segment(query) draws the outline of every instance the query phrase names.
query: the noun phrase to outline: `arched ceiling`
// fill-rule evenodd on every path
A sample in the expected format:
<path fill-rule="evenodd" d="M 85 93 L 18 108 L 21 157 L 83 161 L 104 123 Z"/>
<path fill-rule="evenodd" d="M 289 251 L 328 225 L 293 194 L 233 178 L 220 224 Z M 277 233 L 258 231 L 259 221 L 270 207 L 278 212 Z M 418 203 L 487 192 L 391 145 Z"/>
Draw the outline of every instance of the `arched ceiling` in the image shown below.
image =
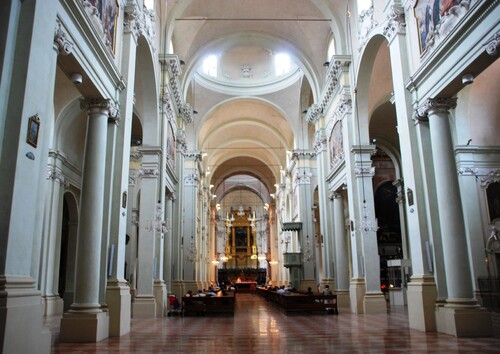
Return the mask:
<path fill-rule="evenodd" d="M 274 192 L 274 185 L 280 182 L 280 169 L 286 167 L 286 151 L 294 148 L 296 144 L 292 127 L 297 131 L 303 119 L 304 102 L 309 102 L 311 97 L 319 97 L 324 78 L 324 63 L 327 59 L 328 46 L 332 31 L 339 38 L 345 38 L 340 32 L 341 22 L 345 17 L 345 0 L 185 0 L 181 1 L 167 0 L 166 41 L 170 41 L 174 52 L 185 62 L 182 79 L 187 99 L 199 113 L 195 116 L 194 132 L 196 148 L 206 153 L 203 163 L 215 191 L 231 176 L 247 174 L 260 180 L 270 192 Z M 274 75 L 272 61 L 276 53 L 287 53 L 293 61 L 290 73 L 286 75 Z M 219 65 L 216 77 L 204 75 L 201 68 L 204 59 L 210 55 L 217 56 Z M 251 71 L 242 70 L 246 64 Z M 197 86 L 195 95 L 193 87 L 195 81 Z"/>

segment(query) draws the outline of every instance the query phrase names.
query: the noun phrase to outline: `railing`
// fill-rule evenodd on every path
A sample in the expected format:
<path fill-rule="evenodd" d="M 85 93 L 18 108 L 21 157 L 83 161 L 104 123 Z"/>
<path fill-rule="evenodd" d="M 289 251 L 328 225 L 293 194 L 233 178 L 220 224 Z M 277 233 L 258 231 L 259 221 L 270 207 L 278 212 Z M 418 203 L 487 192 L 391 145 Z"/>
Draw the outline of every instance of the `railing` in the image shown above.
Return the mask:
<path fill-rule="evenodd" d="M 491 311 L 500 312 L 500 278 L 478 278 L 479 291 L 483 306 Z"/>

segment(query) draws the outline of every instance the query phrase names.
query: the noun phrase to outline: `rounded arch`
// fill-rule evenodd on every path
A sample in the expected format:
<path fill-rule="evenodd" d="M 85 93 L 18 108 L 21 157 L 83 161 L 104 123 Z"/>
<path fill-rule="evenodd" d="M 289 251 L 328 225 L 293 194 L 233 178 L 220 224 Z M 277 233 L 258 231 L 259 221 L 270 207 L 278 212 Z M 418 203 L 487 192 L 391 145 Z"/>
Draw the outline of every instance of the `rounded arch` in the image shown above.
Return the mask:
<path fill-rule="evenodd" d="M 191 59 L 184 71 L 182 82 L 182 87 L 184 87 L 184 97 L 187 97 L 187 93 L 192 79 L 203 60 L 206 53 L 212 50 L 221 51 L 235 45 L 239 46 L 247 44 L 258 44 L 259 46 L 271 48 L 278 48 L 282 51 L 286 51 L 295 61 L 306 77 L 310 84 L 315 100 L 319 100 L 321 93 L 321 89 L 320 85 L 321 79 L 321 75 L 315 68 L 312 58 L 307 57 L 302 51 L 285 38 L 278 37 L 277 35 L 266 34 L 253 31 L 234 33 L 229 35 L 225 34 L 220 38 L 215 39 L 198 48 L 196 52 L 190 55 Z"/>
<path fill-rule="evenodd" d="M 160 120 L 158 98 L 158 89 L 159 85 L 157 79 L 155 61 L 151 48 L 148 42 L 144 36 L 139 36 L 136 54 L 135 87 L 134 85 L 135 99 L 135 111 L 142 124 L 143 132 L 143 145 L 158 146 L 160 141 L 160 128 L 159 130 Z"/>
<path fill-rule="evenodd" d="M 355 103 L 357 118 L 359 121 L 359 126 L 361 138 L 361 143 L 366 144 L 369 142 L 369 122 L 376 107 L 384 103 L 382 97 L 385 93 L 388 84 L 392 89 L 392 76 L 389 81 L 387 78 L 382 79 L 381 74 L 390 73 L 390 59 L 387 45 L 384 49 L 383 44 L 387 42 L 386 38 L 382 35 L 377 34 L 372 36 L 363 49 L 358 66 L 357 76 L 355 82 Z M 387 70 L 379 70 L 374 74 L 376 68 L 385 66 L 380 62 L 389 60 L 387 64 Z M 375 86 L 380 84 L 382 87 Z"/>

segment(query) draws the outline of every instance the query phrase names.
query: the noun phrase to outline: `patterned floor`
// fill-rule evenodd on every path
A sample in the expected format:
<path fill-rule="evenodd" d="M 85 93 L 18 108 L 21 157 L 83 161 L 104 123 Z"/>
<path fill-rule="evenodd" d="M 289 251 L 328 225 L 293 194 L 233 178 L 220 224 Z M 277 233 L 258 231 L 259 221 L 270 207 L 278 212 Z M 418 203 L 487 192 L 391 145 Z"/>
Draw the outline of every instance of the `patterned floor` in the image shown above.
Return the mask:
<path fill-rule="evenodd" d="M 390 307 L 388 315 L 356 315 L 343 311 L 338 315 L 309 314 L 285 316 L 257 295 L 247 294 L 237 294 L 235 316 L 199 317 L 168 317 L 152 319 L 132 319 L 130 333 L 119 338 L 110 338 L 97 343 L 85 344 L 59 343 L 60 316 L 47 317 L 46 322 L 52 332 L 52 353 L 224 353 L 386 353 L 500 353 L 500 338 L 459 338 L 437 333 L 425 333 L 408 328 L 408 316 L 405 308 L 400 306 Z"/>

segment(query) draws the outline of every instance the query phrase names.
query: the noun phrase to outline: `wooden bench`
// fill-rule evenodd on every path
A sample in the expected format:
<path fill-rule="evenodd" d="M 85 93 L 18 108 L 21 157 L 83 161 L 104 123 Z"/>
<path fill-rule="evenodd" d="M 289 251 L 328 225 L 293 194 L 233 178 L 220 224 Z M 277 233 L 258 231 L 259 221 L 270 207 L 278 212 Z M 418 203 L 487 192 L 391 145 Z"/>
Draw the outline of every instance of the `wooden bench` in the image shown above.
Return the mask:
<path fill-rule="evenodd" d="M 188 297 L 184 296 L 182 299 L 182 307 L 184 315 L 195 315 L 218 314 L 226 314 L 234 316 L 235 304 L 235 298 L 234 293 L 229 293 L 226 295 L 222 296 Z"/>
<path fill-rule="evenodd" d="M 259 294 L 275 306 L 282 312 L 287 315 L 291 313 L 304 312 L 322 312 L 330 314 L 338 314 L 337 299 L 337 294 L 325 295 L 317 293 L 309 294 L 289 292 L 284 294 L 280 294 L 274 291 L 258 288 L 257 293 Z"/>

